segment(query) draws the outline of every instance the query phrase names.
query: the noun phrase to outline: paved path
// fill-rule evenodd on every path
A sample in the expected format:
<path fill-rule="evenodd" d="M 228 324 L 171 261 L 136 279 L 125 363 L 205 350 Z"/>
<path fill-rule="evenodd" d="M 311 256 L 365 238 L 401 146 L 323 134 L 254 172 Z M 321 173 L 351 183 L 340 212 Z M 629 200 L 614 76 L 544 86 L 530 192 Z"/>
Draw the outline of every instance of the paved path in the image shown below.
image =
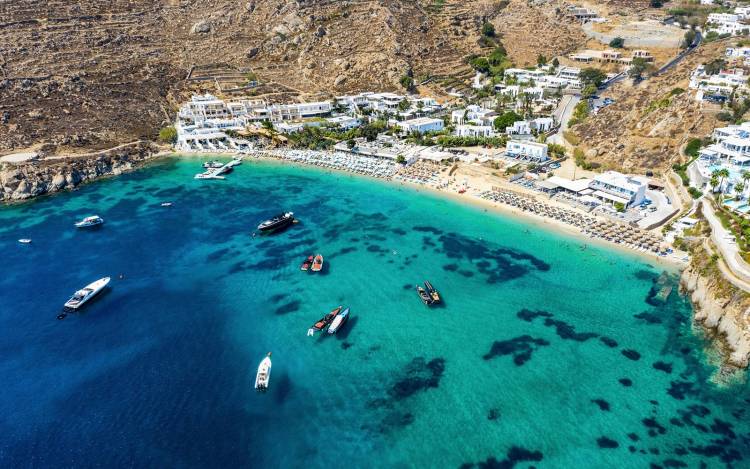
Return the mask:
<path fill-rule="evenodd" d="M 732 234 L 722 226 L 720 219 L 716 215 L 712 203 L 704 198 L 702 202 L 703 213 L 710 225 L 712 230 L 711 239 L 713 243 L 717 248 L 726 262 L 733 275 L 744 282 L 750 284 L 750 266 L 739 256 L 739 248 L 736 243 L 731 241 Z"/>
<path fill-rule="evenodd" d="M 565 141 L 562 133 L 568 129 L 568 123 L 572 117 L 574 109 L 581 99 L 580 95 L 564 95 L 559 103 L 557 109 L 552 113 L 559 123 L 560 121 L 560 126 L 557 132 L 547 137 L 547 143 L 552 143 L 564 145 Z"/>

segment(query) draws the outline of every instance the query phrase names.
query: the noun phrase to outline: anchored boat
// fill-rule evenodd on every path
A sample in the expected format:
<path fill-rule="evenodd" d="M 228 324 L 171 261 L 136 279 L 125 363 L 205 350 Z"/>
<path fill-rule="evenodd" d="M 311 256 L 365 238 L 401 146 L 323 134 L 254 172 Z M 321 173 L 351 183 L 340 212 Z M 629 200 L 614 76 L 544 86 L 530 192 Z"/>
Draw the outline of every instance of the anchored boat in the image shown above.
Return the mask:
<path fill-rule="evenodd" d="M 308 271 L 313 264 L 314 258 L 311 254 L 303 262 L 300 267 L 300 270 L 304 271 Z"/>
<path fill-rule="evenodd" d="M 337 332 L 344 324 L 347 320 L 349 315 L 350 310 L 348 307 L 345 309 L 333 319 L 327 331 L 329 334 L 333 334 Z"/>
<path fill-rule="evenodd" d="M 321 271 L 323 267 L 324 259 L 322 255 L 320 254 L 316 254 L 314 258 L 313 263 L 311 269 L 314 272 L 319 272 Z"/>
<path fill-rule="evenodd" d="M 258 225 L 257 229 L 262 232 L 271 232 L 285 228 L 292 224 L 294 220 L 293 212 L 286 212 L 275 216 L 269 219 L 264 221 Z"/>
<path fill-rule="evenodd" d="M 270 382 L 270 376 L 272 364 L 271 359 L 271 352 L 269 352 L 265 358 L 260 362 L 256 375 L 255 384 L 255 389 L 260 392 L 267 390 Z"/>
<path fill-rule="evenodd" d="M 107 286 L 110 281 L 110 277 L 105 277 L 91 283 L 82 289 L 75 292 L 73 295 L 64 305 L 65 310 L 71 311 L 75 311 L 82 307 L 86 303 L 102 291 Z"/>
<path fill-rule="evenodd" d="M 422 302 L 426 305 L 430 305 L 434 302 L 433 301 L 432 297 L 427 293 L 425 289 L 418 285 L 416 285 L 416 290 Z"/>
<path fill-rule="evenodd" d="M 80 228 L 85 228 L 92 227 L 100 225 L 104 223 L 103 219 L 97 215 L 86 217 L 80 221 L 75 223 L 75 227 Z"/>
<path fill-rule="evenodd" d="M 307 336 L 313 336 L 315 331 L 320 331 L 324 329 L 330 325 L 341 311 L 343 306 L 339 306 L 333 310 L 315 323 L 313 325 L 308 331 Z"/>
<path fill-rule="evenodd" d="M 432 285 L 429 281 L 425 281 L 424 284 L 427 292 L 431 298 L 433 303 L 439 303 L 441 302 L 441 298 L 438 292 Z"/>

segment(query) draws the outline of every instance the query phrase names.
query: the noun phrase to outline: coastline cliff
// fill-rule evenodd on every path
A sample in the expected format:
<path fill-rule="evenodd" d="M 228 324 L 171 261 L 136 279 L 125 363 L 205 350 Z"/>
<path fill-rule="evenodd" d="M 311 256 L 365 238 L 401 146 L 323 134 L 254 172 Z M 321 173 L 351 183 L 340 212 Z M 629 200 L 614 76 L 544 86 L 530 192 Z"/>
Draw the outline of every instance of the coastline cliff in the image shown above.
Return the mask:
<path fill-rule="evenodd" d="M 0 164 L 0 200 L 7 202 L 25 200 L 38 196 L 72 189 L 83 183 L 103 176 L 116 175 L 136 168 L 159 153 L 159 147 L 149 142 L 137 142 L 92 154 L 76 156 L 48 158 L 17 164 Z"/>
<path fill-rule="evenodd" d="M 747 367 L 750 360 L 750 294 L 736 287 L 723 277 L 717 264 L 719 260 L 717 256 L 710 255 L 701 245 L 693 249 L 691 265 L 682 272 L 681 285 L 684 291 L 690 298 L 694 307 L 694 321 L 704 327 L 712 338 L 722 350 L 726 365 L 743 368 Z"/>

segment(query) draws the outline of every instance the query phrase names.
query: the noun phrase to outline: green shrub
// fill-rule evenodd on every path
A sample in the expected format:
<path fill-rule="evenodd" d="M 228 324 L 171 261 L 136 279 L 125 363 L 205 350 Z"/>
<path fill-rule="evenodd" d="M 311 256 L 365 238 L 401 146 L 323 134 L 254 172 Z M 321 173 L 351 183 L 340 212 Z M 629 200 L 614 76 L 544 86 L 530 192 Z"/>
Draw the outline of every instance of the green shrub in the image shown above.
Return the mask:
<path fill-rule="evenodd" d="M 163 128 L 159 132 L 159 141 L 166 143 L 172 144 L 176 143 L 177 139 L 177 132 L 174 126 L 168 126 Z"/>

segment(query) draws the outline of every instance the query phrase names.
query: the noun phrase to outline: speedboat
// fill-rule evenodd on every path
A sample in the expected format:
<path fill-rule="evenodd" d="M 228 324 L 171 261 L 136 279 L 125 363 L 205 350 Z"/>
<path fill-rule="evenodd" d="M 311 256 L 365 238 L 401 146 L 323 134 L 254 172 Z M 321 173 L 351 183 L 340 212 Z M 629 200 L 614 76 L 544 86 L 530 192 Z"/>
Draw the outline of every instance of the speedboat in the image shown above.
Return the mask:
<path fill-rule="evenodd" d="M 308 331 L 307 336 L 313 336 L 315 331 L 320 331 L 324 329 L 330 325 L 341 311 L 343 306 L 339 306 L 333 310 L 315 323 Z"/>
<path fill-rule="evenodd" d="M 319 272 L 321 271 L 323 267 L 324 259 L 322 255 L 320 254 L 316 254 L 314 258 L 313 263 L 311 269 L 314 272 Z"/>
<path fill-rule="evenodd" d="M 429 281 L 425 281 L 424 284 L 427 292 L 430 296 L 434 303 L 439 303 L 442 301 L 438 292 L 432 285 Z"/>
<path fill-rule="evenodd" d="M 314 257 L 311 255 L 306 258 L 306 260 L 300 265 L 300 270 L 304 271 L 308 271 L 313 264 Z"/>
<path fill-rule="evenodd" d="M 350 309 L 348 307 L 339 314 L 334 318 L 329 327 L 327 332 L 330 334 L 336 333 L 343 325 L 347 321 Z"/>
<path fill-rule="evenodd" d="M 92 227 L 100 225 L 104 223 L 103 219 L 97 215 L 86 217 L 80 221 L 75 223 L 75 227 L 79 228 L 83 228 Z"/>
<path fill-rule="evenodd" d="M 212 161 L 204 162 L 202 166 L 203 168 L 208 169 L 217 169 L 223 167 L 224 165 L 223 163 L 219 161 L 214 160 Z"/>
<path fill-rule="evenodd" d="M 268 388 L 270 380 L 270 376 L 272 364 L 271 359 L 271 352 L 269 352 L 265 358 L 261 361 L 258 367 L 255 382 L 255 389 L 258 391 L 266 391 Z"/>
<path fill-rule="evenodd" d="M 222 180 L 225 179 L 223 176 L 219 175 L 214 172 L 210 170 L 203 173 L 196 174 L 194 178 L 197 179 L 218 179 Z"/>
<path fill-rule="evenodd" d="M 91 283 L 82 289 L 75 292 L 71 298 L 64 304 L 65 310 L 77 310 L 103 290 L 107 286 L 110 281 L 110 277 L 105 277 Z"/>
<path fill-rule="evenodd" d="M 31 239 L 23 238 L 21 239 L 19 239 L 18 242 L 22 244 L 29 244 L 33 241 Z"/>
<path fill-rule="evenodd" d="M 433 303 L 433 299 L 432 298 L 425 290 L 425 289 L 418 285 L 416 285 L 416 289 L 420 298 L 425 305 L 429 305 Z"/>
<path fill-rule="evenodd" d="M 270 219 L 264 221 L 258 225 L 257 229 L 262 232 L 270 232 L 285 228 L 292 224 L 294 220 L 293 212 L 287 212 L 275 216 Z"/>
<path fill-rule="evenodd" d="M 163 207 L 170 207 L 172 206 L 172 202 L 164 202 L 160 204 L 162 208 Z"/>

